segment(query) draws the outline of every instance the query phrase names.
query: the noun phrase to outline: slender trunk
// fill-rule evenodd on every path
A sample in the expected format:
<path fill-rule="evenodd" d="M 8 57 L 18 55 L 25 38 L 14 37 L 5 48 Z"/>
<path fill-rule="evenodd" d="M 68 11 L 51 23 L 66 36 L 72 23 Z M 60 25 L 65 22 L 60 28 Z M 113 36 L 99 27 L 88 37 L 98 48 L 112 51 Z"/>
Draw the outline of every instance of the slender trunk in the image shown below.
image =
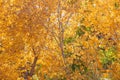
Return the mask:
<path fill-rule="evenodd" d="M 62 27 L 60 38 L 60 45 L 61 53 L 63 58 L 64 64 L 66 64 L 64 52 L 64 31 Z"/>
<path fill-rule="evenodd" d="M 60 46 L 59 44 L 61 52 L 63 60 L 63 63 L 66 64 L 65 60 L 64 51 L 64 29 L 62 25 L 61 18 L 61 4 L 60 0 L 58 0 L 58 7 L 57 11 L 58 15 L 58 24 L 60 33 L 59 31 L 59 36 Z"/>
<path fill-rule="evenodd" d="M 29 71 L 26 71 L 24 74 L 24 80 L 28 80 L 28 77 L 31 76 L 32 77 L 34 75 L 35 69 L 36 64 L 38 59 L 38 55 L 37 57 L 35 57 L 31 67 L 30 73 Z"/>
<path fill-rule="evenodd" d="M 33 63 L 31 67 L 30 74 L 28 75 L 32 76 L 33 76 L 33 75 L 35 71 L 35 67 L 38 59 L 38 55 L 36 58 L 35 56 Z"/>

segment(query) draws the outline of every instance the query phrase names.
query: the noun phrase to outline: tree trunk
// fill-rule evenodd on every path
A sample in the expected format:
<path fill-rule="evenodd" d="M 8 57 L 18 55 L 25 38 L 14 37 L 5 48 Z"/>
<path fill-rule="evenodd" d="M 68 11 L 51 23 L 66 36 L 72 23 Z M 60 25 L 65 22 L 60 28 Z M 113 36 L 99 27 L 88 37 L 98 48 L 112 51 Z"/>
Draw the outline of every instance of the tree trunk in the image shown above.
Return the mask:
<path fill-rule="evenodd" d="M 35 71 L 35 67 L 38 59 L 38 55 L 36 58 L 35 56 L 33 63 L 31 67 L 30 74 L 28 75 L 32 76 L 33 76 L 33 75 Z"/>

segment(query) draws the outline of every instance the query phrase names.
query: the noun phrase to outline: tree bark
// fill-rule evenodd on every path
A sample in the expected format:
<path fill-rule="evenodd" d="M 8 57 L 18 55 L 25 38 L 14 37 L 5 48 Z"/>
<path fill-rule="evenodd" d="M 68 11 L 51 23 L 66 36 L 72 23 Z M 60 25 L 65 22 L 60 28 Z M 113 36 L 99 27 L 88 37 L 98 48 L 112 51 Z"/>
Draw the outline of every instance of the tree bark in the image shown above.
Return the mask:
<path fill-rule="evenodd" d="M 37 55 L 34 59 L 33 63 L 31 67 L 30 74 L 28 74 L 32 77 L 34 75 L 35 69 L 36 64 L 38 59 L 38 57 Z"/>

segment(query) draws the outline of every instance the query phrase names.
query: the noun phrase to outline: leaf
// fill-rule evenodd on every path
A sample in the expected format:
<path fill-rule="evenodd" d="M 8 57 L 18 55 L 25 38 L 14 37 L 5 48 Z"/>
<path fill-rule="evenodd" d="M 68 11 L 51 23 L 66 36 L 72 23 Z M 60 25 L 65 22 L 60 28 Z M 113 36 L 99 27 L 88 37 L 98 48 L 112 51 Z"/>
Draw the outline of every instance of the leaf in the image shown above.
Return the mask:
<path fill-rule="evenodd" d="M 36 74 L 32 76 L 33 80 L 39 80 L 38 76 Z"/>
<path fill-rule="evenodd" d="M 76 40 L 75 39 L 74 37 L 70 37 L 68 39 L 67 37 L 64 41 L 64 45 L 65 44 L 71 43 Z"/>
<path fill-rule="evenodd" d="M 71 67 L 73 72 L 75 72 L 75 70 L 80 70 L 80 65 L 76 64 L 72 64 L 72 66 Z"/>
<path fill-rule="evenodd" d="M 76 32 L 76 35 L 79 37 L 83 35 L 84 34 L 86 33 L 79 27 L 78 28 Z"/>
<path fill-rule="evenodd" d="M 65 54 L 66 59 L 68 57 L 72 57 L 70 56 L 74 53 L 67 51 L 64 52 Z"/>
<path fill-rule="evenodd" d="M 117 1 L 114 5 L 117 10 L 119 7 L 119 3 Z"/>

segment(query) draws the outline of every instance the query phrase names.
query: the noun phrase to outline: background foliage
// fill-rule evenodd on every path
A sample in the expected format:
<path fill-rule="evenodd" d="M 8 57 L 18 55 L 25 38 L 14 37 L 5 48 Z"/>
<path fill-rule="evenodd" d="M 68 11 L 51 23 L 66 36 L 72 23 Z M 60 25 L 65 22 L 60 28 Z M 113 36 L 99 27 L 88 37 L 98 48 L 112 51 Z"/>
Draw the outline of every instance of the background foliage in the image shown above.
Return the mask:
<path fill-rule="evenodd" d="M 0 0 L 0 79 L 3 80 L 61 80 L 98 80 L 106 78 L 112 80 L 120 80 L 120 37 L 119 39 L 120 33 L 120 0 Z"/>

